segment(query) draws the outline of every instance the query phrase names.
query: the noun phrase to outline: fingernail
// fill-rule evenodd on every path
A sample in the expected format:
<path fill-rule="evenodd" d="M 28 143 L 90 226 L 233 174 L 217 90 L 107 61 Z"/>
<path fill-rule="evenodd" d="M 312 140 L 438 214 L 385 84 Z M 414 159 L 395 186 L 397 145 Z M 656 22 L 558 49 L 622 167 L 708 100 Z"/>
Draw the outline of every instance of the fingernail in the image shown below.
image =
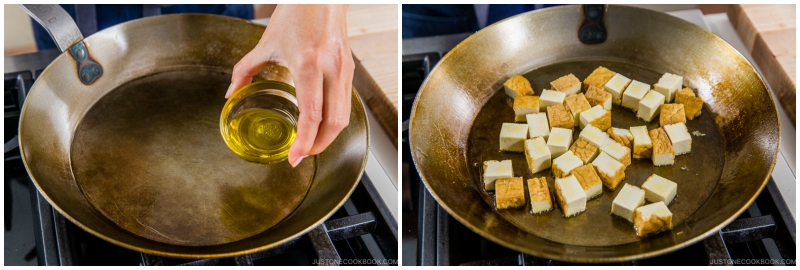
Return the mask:
<path fill-rule="evenodd" d="M 297 159 L 293 165 L 292 163 L 292 167 L 297 167 L 302 160 L 307 157 L 309 156 L 307 155 L 303 156 L 302 156 Z"/>
<path fill-rule="evenodd" d="M 233 84 L 231 84 L 227 90 L 225 96 L 226 99 L 229 98 L 229 97 L 232 92 Z"/>

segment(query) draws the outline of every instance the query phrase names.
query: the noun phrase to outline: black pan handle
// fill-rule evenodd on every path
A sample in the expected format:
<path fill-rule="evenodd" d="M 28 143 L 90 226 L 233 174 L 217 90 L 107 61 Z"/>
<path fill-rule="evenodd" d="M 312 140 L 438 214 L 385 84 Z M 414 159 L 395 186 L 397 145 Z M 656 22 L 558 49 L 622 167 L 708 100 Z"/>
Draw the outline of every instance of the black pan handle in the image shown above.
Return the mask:
<path fill-rule="evenodd" d="M 54 40 L 60 51 L 69 51 L 71 55 L 78 65 L 78 77 L 83 84 L 90 85 L 102 76 L 103 72 L 103 67 L 92 58 L 84 41 L 84 38 L 76 24 L 65 10 L 57 5 L 27 4 L 20 4 L 21 8 L 45 28 Z"/>
<path fill-rule="evenodd" d="M 607 38 L 607 31 L 604 22 L 604 16 L 607 6 L 608 5 L 590 4 L 585 5 L 581 5 L 581 8 L 583 16 L 583 21 L 579 29 L 578 37 L 581 42 L 585 44 L 599 44 L 605 42 Z"/>

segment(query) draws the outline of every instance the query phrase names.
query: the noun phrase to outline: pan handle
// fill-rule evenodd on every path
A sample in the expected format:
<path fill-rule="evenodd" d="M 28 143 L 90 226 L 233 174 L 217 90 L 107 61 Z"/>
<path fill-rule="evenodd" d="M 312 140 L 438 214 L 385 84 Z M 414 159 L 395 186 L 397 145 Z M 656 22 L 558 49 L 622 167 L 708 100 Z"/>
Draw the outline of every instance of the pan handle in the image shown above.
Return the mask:
<path fill-rule="evenodd" d="M 92 58 L 84 41 L 84 38 L 76 24 L 65 10 L 57 5 L 27 4 L 20 4 L 21 8 L 45 28 L 54 40 L 59 50 L 63 52 L 68 50 L 73 58 L 78 64 L 78 76 L 81 82 L 86 85 L 90 85 L 102 76 L 103 72 L 103 67 Z"/>
<path fill-rule="evenodd" d="M 604 15 L 606 11 L 607 5 L 597 4 L 586 4 L 580 6 L 583 14 L 583 22 L 582 22 L 578 32 L 578 37 L 581 42 L 585 44 L 599 44 L 604 42 L 607 38 L 607 31 L 604 22 Z"/>

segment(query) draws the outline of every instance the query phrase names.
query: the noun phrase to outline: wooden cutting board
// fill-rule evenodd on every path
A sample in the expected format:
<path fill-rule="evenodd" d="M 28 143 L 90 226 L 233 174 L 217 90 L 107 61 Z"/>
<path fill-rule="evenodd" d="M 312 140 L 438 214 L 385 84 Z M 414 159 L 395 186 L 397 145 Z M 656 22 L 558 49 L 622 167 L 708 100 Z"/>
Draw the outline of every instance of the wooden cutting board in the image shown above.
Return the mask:
<path fill-rule="evenodd" d="M 729 5 L 728 14 L 729 19 L 748 49 L 762 73 L 792 122 L 796 126 L 795 115 L 796 91 L 796 9 L 795 5 Z"/>

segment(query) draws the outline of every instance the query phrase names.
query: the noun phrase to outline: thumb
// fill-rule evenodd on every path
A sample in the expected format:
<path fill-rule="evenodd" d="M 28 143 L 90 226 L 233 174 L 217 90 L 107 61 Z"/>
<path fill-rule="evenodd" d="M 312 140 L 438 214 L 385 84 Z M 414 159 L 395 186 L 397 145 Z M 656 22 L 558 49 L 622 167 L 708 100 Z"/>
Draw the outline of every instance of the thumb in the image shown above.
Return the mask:
<path fill-rule="evenodd" d="M 246 55 L 234 66 L 231 79 L 231 83 L 225 95 L 226 100 L 236 90 L 252 82 L 252 77 L 265 69 L 267 65 L 267 61 L 265 61 L 257 51 L 261 49 L 256 47 Z"/>

